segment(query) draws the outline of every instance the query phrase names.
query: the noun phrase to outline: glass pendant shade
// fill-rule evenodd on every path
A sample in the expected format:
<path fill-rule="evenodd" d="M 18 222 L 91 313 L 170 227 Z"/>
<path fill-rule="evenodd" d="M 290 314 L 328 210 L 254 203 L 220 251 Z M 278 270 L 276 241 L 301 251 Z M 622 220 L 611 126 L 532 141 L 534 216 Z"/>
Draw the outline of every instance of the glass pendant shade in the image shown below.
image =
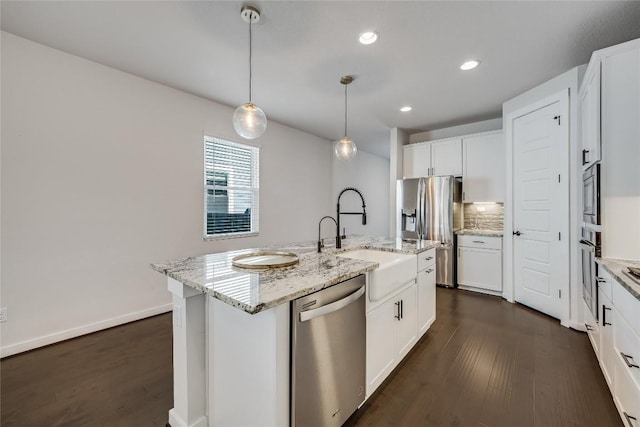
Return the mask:
<path fill-rule="evenodd" d="M 238 107 L 233 114 L 233 125 L 237 133 L 242 137 L 246 139 L 254 139 L 260 137 L 265 132 L 267 125 L 267 119 L 265 114 L 262 109 L 253 103 L 249 102 Z"/>
<path fill-rule="evenodd" d="M 349 161 L 356 157 L 357 149 L 356 145 L 353 141 L 346 137 L 345 137 L 335 142 L 334 146 L 334 150 L 336 157 L 340 160 Z"/>

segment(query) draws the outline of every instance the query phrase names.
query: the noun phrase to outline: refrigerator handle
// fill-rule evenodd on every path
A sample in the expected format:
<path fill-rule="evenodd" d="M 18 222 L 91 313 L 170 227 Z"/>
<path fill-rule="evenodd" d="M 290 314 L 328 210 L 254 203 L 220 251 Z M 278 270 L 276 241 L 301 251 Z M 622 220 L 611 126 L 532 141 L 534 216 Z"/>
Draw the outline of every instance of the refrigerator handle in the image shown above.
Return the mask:
<path fill-rule="evenodd" d="M 416 203 L 416 210 L 415 229 L 418 239 L 422 238 L 421 234 L 422 226 L 422 218 L 421 195 L 421 191 L 423 180 L 419 179 L 417 188 Z"/>

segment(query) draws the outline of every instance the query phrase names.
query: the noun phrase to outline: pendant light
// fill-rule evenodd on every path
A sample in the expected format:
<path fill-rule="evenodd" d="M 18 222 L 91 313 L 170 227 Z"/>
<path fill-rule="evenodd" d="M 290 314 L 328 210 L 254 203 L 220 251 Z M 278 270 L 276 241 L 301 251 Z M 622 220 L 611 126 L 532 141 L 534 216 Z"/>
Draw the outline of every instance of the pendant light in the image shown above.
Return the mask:
<path fill-rule="evenodd" d="M 242 137 L 246 139 L 254 139 L 259 137 L 265 132 L 267 124 L 267 119 L 262 109 L 252 102 L 252 24 L 259 22 L 260 18 L 260 13 L 257 8 L 250 6 L 243 6 L 241 10 L 241 18 L 249 24 L 249 102 L 238 107 L 233 114 L 233 125 L 237 133 Z"/>
<path fill-rule="evenodd" d="M 357 150 L 356 144 L 352 140 L 347 137 L 347 86 L 353 81 L 353 77 L 347 75 L 340 78 L 340 83 L 344 85 L 345 89 L 345 113 L 344 136 L 343 138 L 335 142 L 334 147 L 334 151 L 336 156 L 339 160 L 348 161 L 352 160 L 356 156 Z"/>

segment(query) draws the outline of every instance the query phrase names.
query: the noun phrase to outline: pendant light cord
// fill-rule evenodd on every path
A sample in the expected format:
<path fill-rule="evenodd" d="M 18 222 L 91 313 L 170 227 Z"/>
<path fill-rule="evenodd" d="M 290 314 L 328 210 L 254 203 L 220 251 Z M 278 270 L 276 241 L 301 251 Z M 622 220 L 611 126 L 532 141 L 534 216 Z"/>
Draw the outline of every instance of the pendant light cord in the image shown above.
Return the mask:
<path fill-rule="evenodd" d="M 249 103 L 253 102 L 252 101 L 252 20 L 250 17 L 249 22 Z"/>
<path fill-rule="evenodd" d="M 344 134 L 345 140 L 347 137 L 347 84 L 345 84 L 345 124 L 344 129 L 345 127 Z"/>

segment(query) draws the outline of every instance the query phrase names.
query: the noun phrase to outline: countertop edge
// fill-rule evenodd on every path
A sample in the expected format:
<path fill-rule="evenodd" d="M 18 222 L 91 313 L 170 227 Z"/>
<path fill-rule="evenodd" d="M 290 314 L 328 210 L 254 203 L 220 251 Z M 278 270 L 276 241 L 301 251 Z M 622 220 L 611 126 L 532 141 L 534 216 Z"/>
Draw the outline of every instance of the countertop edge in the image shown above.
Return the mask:
<path fill-rule="evenodd" d="M 348 270 L 319 283 L 298 290 L 272 300 L 254 305 L 242 302 L 230 296 L 185 277 L 184 269 L 180 268 L 180 264 L 188 264 L 189 260 L 198 259 L 199 255 L 171 261 L 149 264 L 152 269 L 183 284 L 241 310 L 249 314 L 255 314 L 313 293 L 374 270 L 380 265 L 375 262 L 358 261 L 365 264 L 364 268 L 360 266 Z M 344 247 L 339 249 L 328 247 L 322 251 L 327 256 L 336 257 L 345 252 L 361 249 L 367 249 L 412 255 L 416 255 L 440 246 L 441 242 L 429 241 L 422 241 L 418 242 L 408 241 L 399 244 L 397 239 L 383 239 L 378 242 L 368 242 L 362 243 L 356 240 L 353 244 L 349 244 L 350 238 L 346 238 Z M 246 251 L 261 250 L 257 248 L 253 249 L 245 249 Z M 410 247 L 414 245 L 424 244 L 423 246 Z M 278 248 L 274 246 L 267 249 Z M 277 245 L 286 247 L 288 245 Z"/>
<path fill-rule="evenodd" d="M 627 277 L 622 271 L 629 265 L 633 266 L 635 265 L 640 266 L 640 261 L 625 260 L 606 258 L 596 258 L 595 261 L 600 265 L 623 287 L 633 296 L 640 301 L 640 285 L 632 282 L 632 279 Z"/>
<path fill-rule="evenodd" d="M 477 230 L 467 229 L 463 229 L 455 232 L 456 235 L 467 235 L 487 237 L 503 237 L 505 232 L 497 230 Z"/>

